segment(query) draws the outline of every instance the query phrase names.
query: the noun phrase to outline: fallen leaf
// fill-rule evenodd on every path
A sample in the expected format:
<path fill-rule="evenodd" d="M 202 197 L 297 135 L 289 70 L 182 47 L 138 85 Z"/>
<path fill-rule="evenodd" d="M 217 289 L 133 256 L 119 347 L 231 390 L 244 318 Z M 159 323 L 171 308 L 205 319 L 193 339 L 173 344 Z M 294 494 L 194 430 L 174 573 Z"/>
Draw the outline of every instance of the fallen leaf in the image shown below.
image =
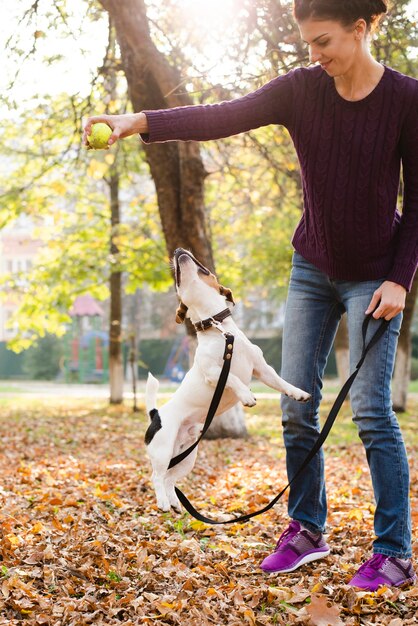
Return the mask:
<path fill-rule="evenodd" d="M 252 609 L 246 609 L 243 614 L 245 619 L 250 625 L 251 626 L 256 626 L 256 617 Z"/>
<path fill-rule="evenodd" d="M 38 521 L 32 527 L 29 532 L 33 534 L 37 534 L 41 533 L 44 529 L 44 526 L 42 522 Z"/>
<path fill-rule="evenodd" d="M 349 512 L 348 517 L 350 519 L 355 519 L 359 521 L 362 521 L 363 519 L 363 512 L 361 509 L 357 508 L 353 509 Z"/>
<path fill-rule="evenodd" d="M 313 625 L 316 626 L 344 626 L 340 618 L 340 609 L 331 602 L 326 596 L 320 595 L 311 595 L 311 603 L 306 608 L 308 614 Z"/>
<path fill-rule="evenodd" d="M 34 552 L 22 561 L 25 563 L 28 564 L 35 564 L 43 561 L 44 555 L 44 553 L 40 551 L 36 552 Z"/>

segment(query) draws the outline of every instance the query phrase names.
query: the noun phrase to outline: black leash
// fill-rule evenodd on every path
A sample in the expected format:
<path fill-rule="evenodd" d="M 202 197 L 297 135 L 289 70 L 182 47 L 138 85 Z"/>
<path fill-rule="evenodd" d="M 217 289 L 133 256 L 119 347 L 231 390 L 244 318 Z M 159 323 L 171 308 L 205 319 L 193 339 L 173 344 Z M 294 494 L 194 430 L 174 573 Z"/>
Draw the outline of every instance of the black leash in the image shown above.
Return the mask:
<path fill-rule="evenodd" d="M 223 357 L 224 361 L 220 376 L 205 420 L 203 428 L 198 439 L 188 448 L 172 459 L 169 464 L 168 469 L 170 469 L 179 463 L 189 455 L 197 446 L 209 428 L 212 422 L 221 399 L 229 373 L 233 351 L 234 337 L 231 333 L 223 333 L 225 338 L 225 348 Z"/>
<path fill-rule="evenodd" d="M 334 423 L 338 413 L 368 353 L 374 345 L 378 342 L 385 332 L 390 322 L 383 319 L 367 345 L 366 342 L 366 334 L 372 315 L 365 317 L 362 328 L 363 345 L 361 357 L 355 369 L 343 386 L 336 399 L 325 422 L 316 442 L 306 457 L 299 469 L 289 482 L 275 498 L 267 505 L 263 508 L 257 511 L 224 521 L 214 520 L 199 513 L 193 506 L 182 492 L 175 486 L 176 493 L 181 503 L 188 512 L 199 521 L 209 524 L 219 524 L 242 523 L 271 509 L 279 500 L 294 481 L 304 470 L 322 446 L 328 435 Z M 197 442 L 187 450 L 173 459 L 168 467 L 171 467 L 179 462 L 188 455 L 190 451 L 196 447 L 203 435 L 209 427 L 213 417 L 209 419 L 209 412 L 202 433 Z M 221 378 L 219 379 L 215 394 L 219 388 L 221 397 L 228 373 L 226 375 L 224 384 L 220 385 Z M 224 373 L 225 363 L 221 375 Z M 230 366 L 230 356 L 228 362 Z M 212 399 L 211 407 L 214 402 Z"/>

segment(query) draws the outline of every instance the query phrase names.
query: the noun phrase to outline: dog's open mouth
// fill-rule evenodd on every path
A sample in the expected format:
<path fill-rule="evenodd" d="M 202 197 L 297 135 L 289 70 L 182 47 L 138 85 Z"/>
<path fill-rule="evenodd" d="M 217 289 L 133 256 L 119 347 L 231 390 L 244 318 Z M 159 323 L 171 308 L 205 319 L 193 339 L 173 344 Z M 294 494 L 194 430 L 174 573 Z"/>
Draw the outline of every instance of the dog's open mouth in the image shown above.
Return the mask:
<path fill-rule="evenodd" d="M 182 248 L 177 248 L 174 253 L 174 262 L 175 278 L 177 287 L 179 287 L 181 282 L 181 264 L 184 262 L 189 262 L 190 260 L 194 262 L 198 269 L 198 271 L 202 272 L 209 277 L 210 271 L 204 266 L 194 257 L 192 253 Z"/>

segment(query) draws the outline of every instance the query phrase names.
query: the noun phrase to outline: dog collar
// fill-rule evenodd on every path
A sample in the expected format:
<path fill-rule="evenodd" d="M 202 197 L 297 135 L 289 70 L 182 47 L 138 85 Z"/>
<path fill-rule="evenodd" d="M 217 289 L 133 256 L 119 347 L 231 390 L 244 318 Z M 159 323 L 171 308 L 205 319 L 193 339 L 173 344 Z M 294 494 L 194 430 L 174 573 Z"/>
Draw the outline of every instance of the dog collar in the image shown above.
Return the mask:
<path fill-rule="evenodd" d="M 227 317 L 231 316 L 231 312 L 228 307 L 219 313 L 209 318 L 199 321 L 194 324 L 195 331 L 203 331 L 207 330 L 218 323 L 222 323 Z"/>

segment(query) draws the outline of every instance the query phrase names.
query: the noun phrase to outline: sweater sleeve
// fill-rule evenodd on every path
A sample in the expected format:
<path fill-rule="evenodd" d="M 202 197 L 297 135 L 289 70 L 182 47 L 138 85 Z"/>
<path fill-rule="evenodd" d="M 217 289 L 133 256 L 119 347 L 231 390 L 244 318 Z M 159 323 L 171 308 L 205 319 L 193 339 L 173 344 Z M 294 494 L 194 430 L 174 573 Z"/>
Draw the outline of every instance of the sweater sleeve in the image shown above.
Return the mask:
<path fill-rule="evenodd" d="M 211 105 L 196 105 L 157 110 L 143 111 L 146 115 L 149 129 L 149 133 L 140 135 L 144 143 L 162 142 L 175 140 L 188 141 L 201 141 L 218 139 L 234 135 L 274 123 L 289 126 L 293 115 L 293 92 L 292 79 L 294 70 L 285 75 L 275 78 L 257 90 L 243 97 Z"/>
<path fill-rule="evenodd" d="M 387 277 L 387 279 L 402 285 L 409 291 L 418 265 L 418 81 L 414 81 L 415 91 L 412 104 L 403 124 L 400 141 L 404 188 L 402 217 L 397 235 L 397 251 L 392 269 Z"/>

